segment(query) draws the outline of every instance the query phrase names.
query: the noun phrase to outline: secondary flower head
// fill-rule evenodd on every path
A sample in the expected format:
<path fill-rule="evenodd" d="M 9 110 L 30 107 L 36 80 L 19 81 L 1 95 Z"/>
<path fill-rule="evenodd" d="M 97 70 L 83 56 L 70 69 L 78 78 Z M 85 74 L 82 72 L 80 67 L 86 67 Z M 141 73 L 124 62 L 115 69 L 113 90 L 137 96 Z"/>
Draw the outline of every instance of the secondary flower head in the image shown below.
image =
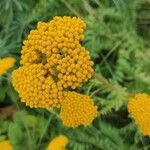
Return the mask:
<path fill-rule="evenodd" d="M 45 69 L 47 70 L 48 74 L 52 76 L 58 84 L 63 86 L 65 88 L 72 88 L 74 89 L 79 86 L 84 82 L 91 78 L 93 71 L 92 67 L 93 63 L 91 60 L 89 52 L 81 45 L 81 42 L 84 38 L 83 32 L 84 32 L 86 25 L 82 19 L 75 17 L 69 17 L 63 16 L 65 17 L 54 17 L 54 19 L 46 23 L 44 22 L 39 22 L 36 29 L 31 31 L 27 39 L 23 42 L 24 46 L 22 48 L 21 64 L 25 66 L 33 64 L 37 64 L 42 63 Z"/>
<path fill-rule="evenodd" d="M 150 136 L 150 95 L 144 93 L 141 93 L 137 94 L 129 100 L 128 106 L 128 110 L 131 114 L 135 121 L 138 125 L 143 134 L 143 135 L 147 135 Z"/>
<path fill-rule="evenodd" d="M 4 140 L 6 141 L 1 141 L 0 144 L 0 150 L 13 150 L 13 148 L 9 140 Z"/>
<path fill-rule="evenodd" d="M 68 143 L 68 138 L 67 137 L 63 135 L 59 135 L 59 136 L 53 139 L 49 144 L 47 150 L 65 150 L 65 148 Z"/>
<path fill-rule="evenodd" d="M 7 58 L 0 59 L 0 75 L 2 75 L 6 73 L 9 68 L 10 70 L 11 66 L 12 68 L 15 63 L 17 61 L 12 57 L 5 57 Z"/>
<path fill-rule="evenodd" d="M 21 98 L 21 101 L 26 103 L 27 106 L 38 108 L 36 107 L 44 108 L 48 108 L 48 109 L 61 106 L 60 105 L 60 103 L 63 97 L 62 87 L 61 86 L 56 84 L 52 77 L 47 75 L 48 73 L 46 69 L 45 70 L 42 64 L 33 64 L 35 65 L 25 66 L 21 67 L 13 72 L 12 76 L 13 82 L 13 84 L 15 88 L 18 92 Z"/>
<path fill-rule="evenodd" d="M 93 100 L 88 96 L 79 94 L 75 92 L 67 92 L 63 101 L 62 100 L 61 108 L 60 117 L 62 120 L 64 125 L 68 126 L 69 127 L 77 127 L 81 125 L 87 125 L 89 124 L 96 118 L 97 114 L 97 108 L 94 104 Z"/>

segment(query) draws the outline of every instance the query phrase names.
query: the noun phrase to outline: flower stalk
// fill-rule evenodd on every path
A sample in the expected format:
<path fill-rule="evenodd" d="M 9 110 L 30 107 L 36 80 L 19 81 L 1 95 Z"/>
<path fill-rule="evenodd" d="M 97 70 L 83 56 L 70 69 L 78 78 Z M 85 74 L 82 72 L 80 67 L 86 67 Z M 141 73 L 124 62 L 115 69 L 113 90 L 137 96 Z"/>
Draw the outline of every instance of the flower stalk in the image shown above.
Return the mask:
<path fill-rule="evenodd" d="M 112 84 L 107 81 L 107 79 L 105 79 L 102 75 L 98 74 L 97 74 L 95 71 L 93 76 L 98 80 L 96 81 L 98 81 L 103 84 L 103 85 L 109 89 L 115 91 L 113 90 L 118 90 L 118 86 Z"/>

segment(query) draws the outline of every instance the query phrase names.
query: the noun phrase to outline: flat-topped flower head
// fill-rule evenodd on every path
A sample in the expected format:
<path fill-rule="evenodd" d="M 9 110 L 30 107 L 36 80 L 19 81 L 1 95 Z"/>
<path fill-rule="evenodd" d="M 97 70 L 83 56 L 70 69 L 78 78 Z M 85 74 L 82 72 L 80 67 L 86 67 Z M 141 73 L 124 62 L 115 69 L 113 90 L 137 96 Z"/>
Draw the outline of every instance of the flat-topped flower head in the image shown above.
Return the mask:
<path fill-rule="evenodd" d="M 18 92 L 22 100 L 27 105 L 31 107 L 35 107 L 50 108 L 59 107 L 64 95 L 66 90 L 70 89 L 74 89 L 82 85 L 86 81 L 92 77 L 93 71 L 93 63 L 91 60 L 89 52 L 80 44 L 84 38 L 83 34 L 86 26 L 85 22 L 79 18 L 75 17 L 65 17 L 55 17 L 50 21 L 46 23 L 44 22 L 39 22 L 36 29 L 31 31 L 27 39 L 23 43 L 21 54 L 21 61 L 22 67 L 14 71 L 13 76 L 13 84 L 15 88 Z"/>
<path fill-rule="evenodd" d="M 67 137 L 63 135 L 59 135 L 59 136 L 53 139 L 49 144 L 47 150 L 66 150 L 66 146 L 68 143 L 68 138 Z"/>
<path fill-rule="evenodd" d="M 93 63 L 91 60 L 89 52 L 81 45 L 81 42 L 84 38 L 84 32 L 86 25 L 84 21 L 79 18 L 75 17 L 69 17 L 63 16 L 65 17 L 54 17 L 54 19 L 46 23 L 44 22 L 39 22 L 36 29 L 31 31 L 27 39 L 23 42 L 24 46 L 22 48 L 21 55 L 22 53 L 21 60 L 21 64 L 25 66 L 42 63 L 44 67 L 57 83 L 58 85 L 62 85 L 64 89 L 65 88 L 70 88 L 74 89 L 79 86 L 90 78 L 91 78 L 93 71 Z"/>
<path fill-rule="evenodd" d="M 87 125 L 91 123 L 96 118 L 97 114 L 97 106 L 95 106 L 93 101 L 89 96 L 78 94 L 80 93 L 72 92 L 67 92 L 64 99 L 61 104 L 61 108 L 60 117 L 61 118 L 64 125 L 70 127 L 77 127 L 81 125 Z"/>
<path fill-rule="evenodd" d="M 36 107 L 51 109 L 49 108 L 59 107 L 60 105 L 61 100 L 62 102 L 63 96 L 62 87 L 57 85 L 53 79 L 52 77 L 47 75 L 47 71 L 42 64 L 32 64 L 34 65 L 20 67 L 20 68 L 14 71 L 12 75 L 13 80 L 13 84 L 15 88 L 18 92 L 21 98 L 21 101 L 26 103 L 27 106 L 33 107 L 38 108 Z"/>
<path fill-rule="evenodd" d="M 144 134 L 142 135 L 146 135 L 150 136 L 150 95 L 144 93 L 141 93 L 137 94 L 129 100 L 128 106 L 128 110 L 129 112 L 132 116 L 136 123 L 139 127 L 141 131 Z"/>
<path fill-rule="evenodd" d="M 8 140 L 4 140 L 6 141 L 1 141 L 0 144 L 0 150 L 13 150 L 13 148 L 11 142 Z"/>
<path fill-rule="evenodd" d="M 81 47 L 80 43 L 83 39 L 83 34 L 85 27 L 85 23 L 81 19 L 74 17 L 73 18 L 69 17 L 54 17 L 54 19 L 46 23 L 47 22 L 39 22 L 37 26 L 37 29 L 33 30 L 31 30 L 29 35 L 28 36 L 27 40 L 23 41 L 24 46 L 22 48 L 22 59 L 21 63 L 24 65 L 32 64 L 41 61 L 40 53 L 41 54 L 48 56 L 47 58 L 53 54 L 60 54 L 63 56 L 62 52 L 63 53 L 64 51 L 64 56 L 67 52 L 69 52 L 75 49 L 76 48 Z"/>
<path fill-rule="evenodd" d="M 12 57 L 8 57 L 0 59 L 0 75 L 2 75 L 6 73 L 8 69 L 9 69 L 14 66 L 14 65 L 16 61 L 16 59 Z"/>

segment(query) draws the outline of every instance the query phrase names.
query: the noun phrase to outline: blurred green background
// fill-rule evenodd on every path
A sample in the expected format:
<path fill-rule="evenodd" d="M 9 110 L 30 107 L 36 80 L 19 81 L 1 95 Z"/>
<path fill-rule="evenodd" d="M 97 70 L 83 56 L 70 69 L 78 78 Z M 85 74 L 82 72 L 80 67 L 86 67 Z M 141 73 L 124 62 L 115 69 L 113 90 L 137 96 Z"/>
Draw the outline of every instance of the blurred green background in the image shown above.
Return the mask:
<path fill-rule="evenodd" d="M 0 58 L 11 56 L 16 58 L 17 62 L 14 67 L 7 72 L 4 76 L 0 76 L 0 141 L 6 139 L 10 139 L 14 146 L 14 150 L 45 150 L 50 140 L 60 134 L 66 135 L 69 139 L 68 150 L 150 150 L 150 138 L 146 137 L 143 137 L 132 120 L 128 116 L 126 104 L 126 100 L 124 95 L 126 90 L 127 91 L 132 94 L 139 92 L 145 92 L 150 94 L 150 19 L 150 0 L 0 0 Z M 110 91 L 102 84 L 93 78 L 82 86 L 78 91 L 92 96 L 96 103 L 100 108 L 101 116 L 96 119 L 90 126 L 73 129 L 64 127 L 56 115 L 42 109 L 30 109 L 20 102 L 17 94 L 11 84 L 11 71 L 19 66 L 20 54 L 22 43 L 32 29 L 36 28 L 37 22 L 50 20 L 55 16 L 77 16 L 82 18 L 87 24 L 87 28 L 85 32 L 85 39 L 82 44 L 91 52 L 92 59 L 95 63 L 94 68 L 97 73 L 101 74 L 112 83 L 123 87 L 117 91 Z"/>

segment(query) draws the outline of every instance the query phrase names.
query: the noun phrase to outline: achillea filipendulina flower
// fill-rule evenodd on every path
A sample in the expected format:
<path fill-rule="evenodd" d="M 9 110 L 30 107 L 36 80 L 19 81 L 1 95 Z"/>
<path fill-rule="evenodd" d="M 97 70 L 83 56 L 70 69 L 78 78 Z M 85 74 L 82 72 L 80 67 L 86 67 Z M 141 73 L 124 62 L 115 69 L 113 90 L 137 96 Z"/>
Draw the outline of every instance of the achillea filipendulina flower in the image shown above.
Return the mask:
<path fill-rule="evenodd" d="M 36 107 L 44 108 L 48 108 L 48 109 L 61 106 L 60 105 L 60 103 L 63 97 L 62 87 L 57 85 L 51 76 L 49 76 L 47 71 L 42 64 L 32 64 L 34 65 L 20 67 L 20 68 L 14 71 L 12 75 L 13 83 L 13 84 L 15 88 L 18 92 L 21 98 L 21 101 L 26 103 L 27 106 L 38 108 Z"/>
<path fill-rule="evenodd" d="M 48 58 L 53 54 L 63 54 L 60 56 L 66 55 L 70 52 L 76 48 L 81 48 L 80 41 L 83 40 L 83 33 L 86 25 L 85 24 L 81 19 L 74 17 L 73 18 L 69 17 L 54 17 L 54 19 L 53 20 L 46 23 L 44 22 L 39 22 L 36 30 L 31 30 L 27 40 L 23 41 L 24 45 L 22 49 L 22 59 L 21 63 L 24 65 L 31 64 L 38 62 L 40 58 L 39 59 L 40 55 L 37 53 L 41 53 L 44 54 L 48 56 Z"/>
<path fill-rule="evenodd" d="M 66 136 L 62 135 L 61 135 L 57 137 L 52 140 L 48 146 L 47 150 L 66 150 L 66 146 L 68 143 L 68 138 Z"/>
<path fill-rule="evenodd" d="M 81 45 L 81 42 L 84 38 L 83 32 L 84 32 L 86 25 L 80 18 L 73 17 L 73 18 L 64 16 L 66 17 L 54 17 L 54 19 L 53 20 L 46 23 L 44 22 L 39 22 L 37 28 L 37 29 L 31 31 L 27 38 L 28 39 L 23 42 L 24 46 L 22 48 L 21 64 L 25 65 L 37 64 L 42 63 L 47 70 L 51 76 L 55 78 L 55 81 L 59 84 L 57 85 L 61 85 L 65 88 L 70 87 L 74 89 L 79 86 L 84 82 L 91 78 L 93 71 L 92 67 L 94 63 L 90 60 L 90 56 L 88 51 Z"/>
<path fill-rule="evenodd" d="M 81 42 L 84 38 L 83 32 L 84 32 L 86 25 L 80 18 L 72 17 L 63 17 L 54 17 L 53 20 L 46 23 L 44 22 L 39 22 L 37 28 L 37 29 L 31 31 L 27 39 L 23 42 L 24 46 L 22 48 L 21 55 L 21 64 L 24 66 L 14 71 L 13 76 L 13 85 L 20 95 L 22 101 L 26 103 L 29 107 L 35 107 L 50 108 L 59 107 L 65 93 L 66 92 L 62 92 L 68 88 L 75 89 L 81 85 L 90 78 L 91 78 L 93 71 L 92 67 L 93 63 L 91 60 L 89 52 L 81 45 Z"/>
<path fill-rule="evenodd" d="M 129 100 L 128 107 L 129 114 L 130 112 L 132 116 L 139 127 L 143 134 L 144 135 L 146 135 L 150 136 L 150 95 L 144 93 L 141 93 L 137 94 Z"/>
<path fill-rule="evenodd" d="M 69 127 L 76 127 L 82 125 L 87 125 L 89 124 L 96 118 L 97 114 L 97 106 L 95 106 L 93 100 L 88 96 L 79 94 L 75 92 L 67 92 L 64 99 L 61 104 L 61 108 L 60 117 L 62 120 L 64 125 L 65 125 Z"/>
<path fill-rule="evenodd" d="M 9 68 L 13 67 L 13 65 L 14 65 L 16 61 L 15 58 L 11 57 L 8 57 L 0 59 L 0 75 L 2 75 L 6 73 L 8 69 L 11 69 Z"/>
<path fill-rule="evenodd" d="M 9 140 L 4 140 L 6 141 L 1 141 L 0 144 L 0 150 L 13 150 L 13 148 Z"/>

